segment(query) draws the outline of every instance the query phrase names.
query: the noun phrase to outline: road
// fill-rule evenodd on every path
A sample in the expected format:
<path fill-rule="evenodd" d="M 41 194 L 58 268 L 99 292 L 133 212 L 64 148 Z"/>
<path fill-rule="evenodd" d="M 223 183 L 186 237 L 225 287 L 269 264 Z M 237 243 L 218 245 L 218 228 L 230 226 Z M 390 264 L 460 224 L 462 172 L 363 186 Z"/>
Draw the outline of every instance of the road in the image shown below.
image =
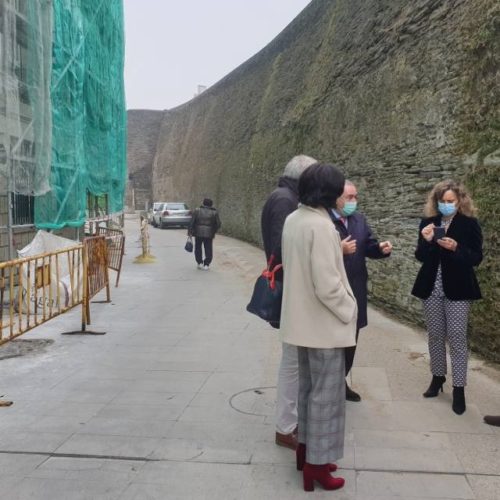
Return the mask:
<path fill-rule="evenodd" d="M 134 257 L 140 253 L 138 220 L 127 219 L 127 248 L 120 287 L 112 290 L 112 304 L 92 304 L 92 328 L 108 332 L 101 336 L 61 336 L 61 332 L 79 327 L 80 310 L 72 311 L 22 336 L 24 355 L 3 359 L 9 344 L 0 348 L 0 395 L 15 402 L 10 408 L 0 408 L 0 497 L 5 500 L 142 499 L 291 499 L 311 497 L 301 490 L 301 475 L 295 470 L 293 452 L 275 445 L 273 418 L 276 376 L 280 347 L 275 330 L 245 311 L 255 277 L 265 263 L 260 249 L 221 235 L 215 239 L 215 260 L 209 272 L 197 269 L 192 255 L 184 252 L 185 230 L 151 228 L 152 253 L 158 258 L 154 264 L 133 264 Z M 369 309 L 369 327 L 362 331 L 351 383 L 364 397 L 361 403 L 347 403 L 345 458 L 338 463 L 347 486 L 338 492 L 323 492 L 318 486 L 313 497 L 347 500 L 384 500 L 463 499 L 498 500 L 500 488 L 500 429 L 484 425 L 481 417 L 487 413 L 500 414 L 500 371 L 476 359 L 472 359 L 466 413 L 459 417 L 451 411 L 451 388 L 447 383 L 444 394 L 430 401 L 420 396 L 430 380 L 424 333 Z"/>

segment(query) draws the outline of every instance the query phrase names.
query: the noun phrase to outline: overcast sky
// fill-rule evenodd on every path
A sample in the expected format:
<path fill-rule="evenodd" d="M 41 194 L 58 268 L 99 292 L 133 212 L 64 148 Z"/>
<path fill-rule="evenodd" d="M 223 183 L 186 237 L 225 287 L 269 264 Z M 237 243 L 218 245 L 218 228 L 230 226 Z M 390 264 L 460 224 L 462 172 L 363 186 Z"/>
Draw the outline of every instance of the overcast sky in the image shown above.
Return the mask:
<path fill-rule="evenodd" d="M 125 84 L 128 109 L 169 109 L 185 102 L 193 97 L 198 85 L 212 85 L 261 49 L 286 27 L 311 0 L 124 0 L 126 48 L 125 67 Z"/>

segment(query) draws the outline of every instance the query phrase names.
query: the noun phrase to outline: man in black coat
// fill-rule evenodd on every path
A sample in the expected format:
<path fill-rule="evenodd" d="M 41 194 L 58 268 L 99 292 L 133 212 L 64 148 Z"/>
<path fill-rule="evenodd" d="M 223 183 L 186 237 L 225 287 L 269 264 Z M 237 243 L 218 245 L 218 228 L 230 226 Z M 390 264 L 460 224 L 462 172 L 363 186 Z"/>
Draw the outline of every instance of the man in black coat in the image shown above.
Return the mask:
<path fill-rule="evenodd" d="M 213 202 L 210 198 L 205 198 L 202 205 L 194 211 L 191 221 L 188 227 L 188 236 L 195 236 L 195 241 L 194 254 L 198 269 L 208 270 L 213 258 L 213 240 L 217 232 L 221 226 L 221 222 L 217 211 L 213 206 Z M 205 252 L 205 258 L 203 258 L 202 245 Z"/>
<path fill-rule="evenodd" d="M 283 228 L 286 217 L 296 209 L 299 203 L 298 188 L 298 180 L 304 169 L 317 162 L 313 158 L 303 155 L 293 157 L 285 168 L 283 175 L 279 180 L 277 188 L 271 193 L 262 210 L 261 224 L 263 243 L 267 261 L 273 256 L 273 266 L 282 263 L 281 243 Z M 297 437 L 296 433 L 297 423 L 298 377 L 298 354 L 296 346 L 282 343 L 282 356 L 278 376 L 276 410 L 276 433 L 275 440 L 276 444 L 293 449 L 297 448 Z M 276 276 L 278 280 L 283 281 L 283 275 L 280 271 Z M 279 323 L 271 323 L 272 327 L 279 328 Z"/>
<path fill-rule="evenodd" d="M 337 230 L 340 234 L 346 272 L 350 284 L 357 301 L 358 309 L 356 340 L 358 340 L 359 330 L 367 325 L 367 285 L 368 275 L 366 263 L 366 257 L 376 259 L 387 258 L 393 249 L 390 241 L 379 242 L 373 235 L 364 215 L 357 211 L 358 192 L 355 185 L 350 181 L 346 181 L 343 196 L 337 200 L 337 209 L 331 211 L 331 216 Z M 346 377 L 350 371 L 354 360 L 356 346 L 345 348 L 346 366 Z M 361 401 L 360 395 L 351 389 L 346 382 L 346 399 L 350 401 Z"/>

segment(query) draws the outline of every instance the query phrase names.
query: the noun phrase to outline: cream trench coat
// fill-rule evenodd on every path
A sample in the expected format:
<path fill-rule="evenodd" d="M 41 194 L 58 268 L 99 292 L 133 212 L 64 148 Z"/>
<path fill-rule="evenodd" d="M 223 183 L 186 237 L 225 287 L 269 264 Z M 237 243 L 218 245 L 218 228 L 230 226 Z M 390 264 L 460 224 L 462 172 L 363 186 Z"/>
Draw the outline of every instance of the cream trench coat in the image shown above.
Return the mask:
<path fill-rule="evenodd" d="M 284 275 L 284 284 L 280 328 L 281 340 L 286 343 L 299 346 L 317 348 L 342 348 L 355 345 L 357 305 L 346 275 L 339 236 L 330 217 L 325 209 L 299 205 L 298 209 L 288 216 L 285 222 L 282 237 L 282 251 Z"/>

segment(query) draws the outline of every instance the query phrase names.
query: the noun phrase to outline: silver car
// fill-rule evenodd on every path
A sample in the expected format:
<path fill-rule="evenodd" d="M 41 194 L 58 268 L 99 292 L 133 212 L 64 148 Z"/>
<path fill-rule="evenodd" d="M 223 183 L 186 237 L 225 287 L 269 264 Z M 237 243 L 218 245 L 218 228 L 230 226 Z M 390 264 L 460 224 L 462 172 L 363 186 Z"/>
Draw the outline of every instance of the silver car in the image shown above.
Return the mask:
<path fill-rule="evenodd" d="M 163 209 L 163 204 L 164 206 L 165 202 L 154 202 L 152 207 L 148 212 L 148 223 L 154 225 L 152 226 L 156 227 L 155 216 L 156 215 Z"/>
<path fill-rule="evenodd" d="M 187 227 L 191 221 L 192 217 L 192 213 L 186 203 L 180 202 L 171 203 L 170 201 L 166 203 L 163 203 L 160 209 L 157 213 L 153 215 L 153 225 L 162 228 L 177 226 Z"/>

